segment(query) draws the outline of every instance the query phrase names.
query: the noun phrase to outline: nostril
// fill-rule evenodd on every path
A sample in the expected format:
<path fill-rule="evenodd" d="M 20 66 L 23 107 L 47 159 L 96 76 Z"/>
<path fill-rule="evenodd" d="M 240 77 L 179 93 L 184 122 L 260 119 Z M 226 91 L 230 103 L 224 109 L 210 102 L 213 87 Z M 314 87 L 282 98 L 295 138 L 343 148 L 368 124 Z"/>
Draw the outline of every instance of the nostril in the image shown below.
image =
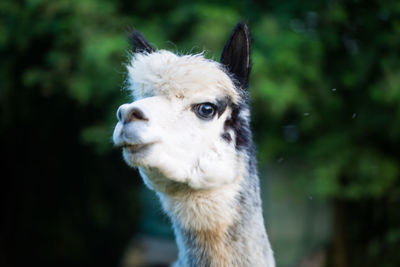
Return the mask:
<path fill-rule="evenodd" d="M 132 108 L 129 113 L 127 117 L 127 122 L 132 122 L 138 120 L 142 120 L 147 121 L 148 119 L 140 109 L 136 108 Z"/>
<path fill-rule="evenodd" d="M 148 121 L 148 119 L 144 114 L 144 113 L 140 108 L 127 105 L 123 105 L 117 110 L 117 114 L 116 114 L 118 121 L 122 123 L 123 124 L 125 124 L 136 121 Z"/>

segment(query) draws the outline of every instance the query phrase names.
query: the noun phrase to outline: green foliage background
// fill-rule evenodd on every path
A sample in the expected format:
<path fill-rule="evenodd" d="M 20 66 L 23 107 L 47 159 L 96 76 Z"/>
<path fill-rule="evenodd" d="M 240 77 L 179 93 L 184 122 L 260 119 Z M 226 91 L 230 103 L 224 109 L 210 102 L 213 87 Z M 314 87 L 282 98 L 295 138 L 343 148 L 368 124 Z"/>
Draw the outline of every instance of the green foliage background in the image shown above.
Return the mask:
<path fill-rule="evenodd" d="M 336 0 L 290 1 L 172 1 L 44 0 L 9 1 L 0 1 L 0 125 L 2 161 L 1 211 L 0 266 L 21 266 L 34 263 L 43 266 L 114 266 L 119 263 L 122 251 L 131 236 L 137 232 L 141 208 L 137 192 L 141 182 L 123 163 L 119 151 L 113 149 L 110 137 L 115 123 L 115 112 L 120 104 L 130 101 L 128 94 L 122 90 L 129 46 L 124 33 L 132 27 L 137 28 L 157 47 L 184 53 L 193 53 L 206 50 L 208 57 L 218 59 L 222 47 L 233 26 L 241 19 L 248 21 L 253 35 L 253 69 L 251 81 L 253 124 L 261 170 L 278 169 L 288 178 L 286 184 L 294 193 L 308 195 L 331 203 L 334 215 L 332 239 L 326 244 L 327 266 L 399 266 L 400 226 L 400 2 L 395 0 L 379 1 L 340 1 Z"/>

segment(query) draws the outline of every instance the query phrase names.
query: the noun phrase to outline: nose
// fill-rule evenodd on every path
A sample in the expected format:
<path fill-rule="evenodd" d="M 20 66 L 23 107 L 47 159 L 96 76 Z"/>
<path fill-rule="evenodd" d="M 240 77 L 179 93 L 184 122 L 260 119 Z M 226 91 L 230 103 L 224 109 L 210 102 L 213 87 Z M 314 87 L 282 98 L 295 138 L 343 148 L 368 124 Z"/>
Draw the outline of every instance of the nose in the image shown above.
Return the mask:
<path fill-rule="evenodd" d="M 140 108 L 128 105 L 123 105 L 121 106 L 120 106 L 117 112 L 117 118 L 120 122 L 124 124 L 136 121 L 148 121 L 148 119 Z"/>

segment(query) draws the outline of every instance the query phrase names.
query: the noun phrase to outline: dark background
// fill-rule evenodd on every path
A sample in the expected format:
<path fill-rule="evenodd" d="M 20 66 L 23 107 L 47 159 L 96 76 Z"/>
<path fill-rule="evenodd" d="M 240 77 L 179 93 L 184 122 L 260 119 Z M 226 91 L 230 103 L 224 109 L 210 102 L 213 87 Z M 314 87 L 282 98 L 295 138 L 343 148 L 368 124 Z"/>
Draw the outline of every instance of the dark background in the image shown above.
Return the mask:
<path fill-rule="evenodd" d="M 132 237 L 142 234 L 171 238 L 172 234 L 163 228 L 167 223 L 152 193 L 146 190 L 136 172 L 126 166 L 119 151 L 112 146 L 111 138 L 118 106 L 129 101 L 129 93 L 122 90 L 129 47 L 124 33 L 133 27 L 141 31 L 154 46 L 182 53 L 195 53 L 206 50 L 206 57 L 218 59 L 224 43 L 234 25 L 243 18 L 248 22 L 253 35 L 253 70 L 251 84 L 253 129 L 257 145 L 267 227 L 279 266 L 400 266 L 400 4 L 399 0 L 351 1 L 322 0 L 304 1 L 201 1 L 191 2 L 176 0 L 165 1 L 87 0 L 83 1 L 47 0 L 13 1 L 0 1 L 0 121 L 1 155 L 0 266 L 119 266 Z"/>

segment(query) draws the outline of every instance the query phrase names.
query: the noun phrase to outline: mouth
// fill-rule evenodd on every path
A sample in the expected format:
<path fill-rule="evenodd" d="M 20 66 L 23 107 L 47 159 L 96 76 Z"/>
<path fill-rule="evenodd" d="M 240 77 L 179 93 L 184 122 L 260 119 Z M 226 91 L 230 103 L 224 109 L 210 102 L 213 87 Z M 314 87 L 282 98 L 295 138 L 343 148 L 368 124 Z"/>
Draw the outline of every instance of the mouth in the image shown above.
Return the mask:
<path fill-rule="evenodd" d="M 124 151 L 133 154 L 137 153 L 146 149 L 154 143 L 148 143 L 144 144 L 125 144 L 122 146 Z"/>

